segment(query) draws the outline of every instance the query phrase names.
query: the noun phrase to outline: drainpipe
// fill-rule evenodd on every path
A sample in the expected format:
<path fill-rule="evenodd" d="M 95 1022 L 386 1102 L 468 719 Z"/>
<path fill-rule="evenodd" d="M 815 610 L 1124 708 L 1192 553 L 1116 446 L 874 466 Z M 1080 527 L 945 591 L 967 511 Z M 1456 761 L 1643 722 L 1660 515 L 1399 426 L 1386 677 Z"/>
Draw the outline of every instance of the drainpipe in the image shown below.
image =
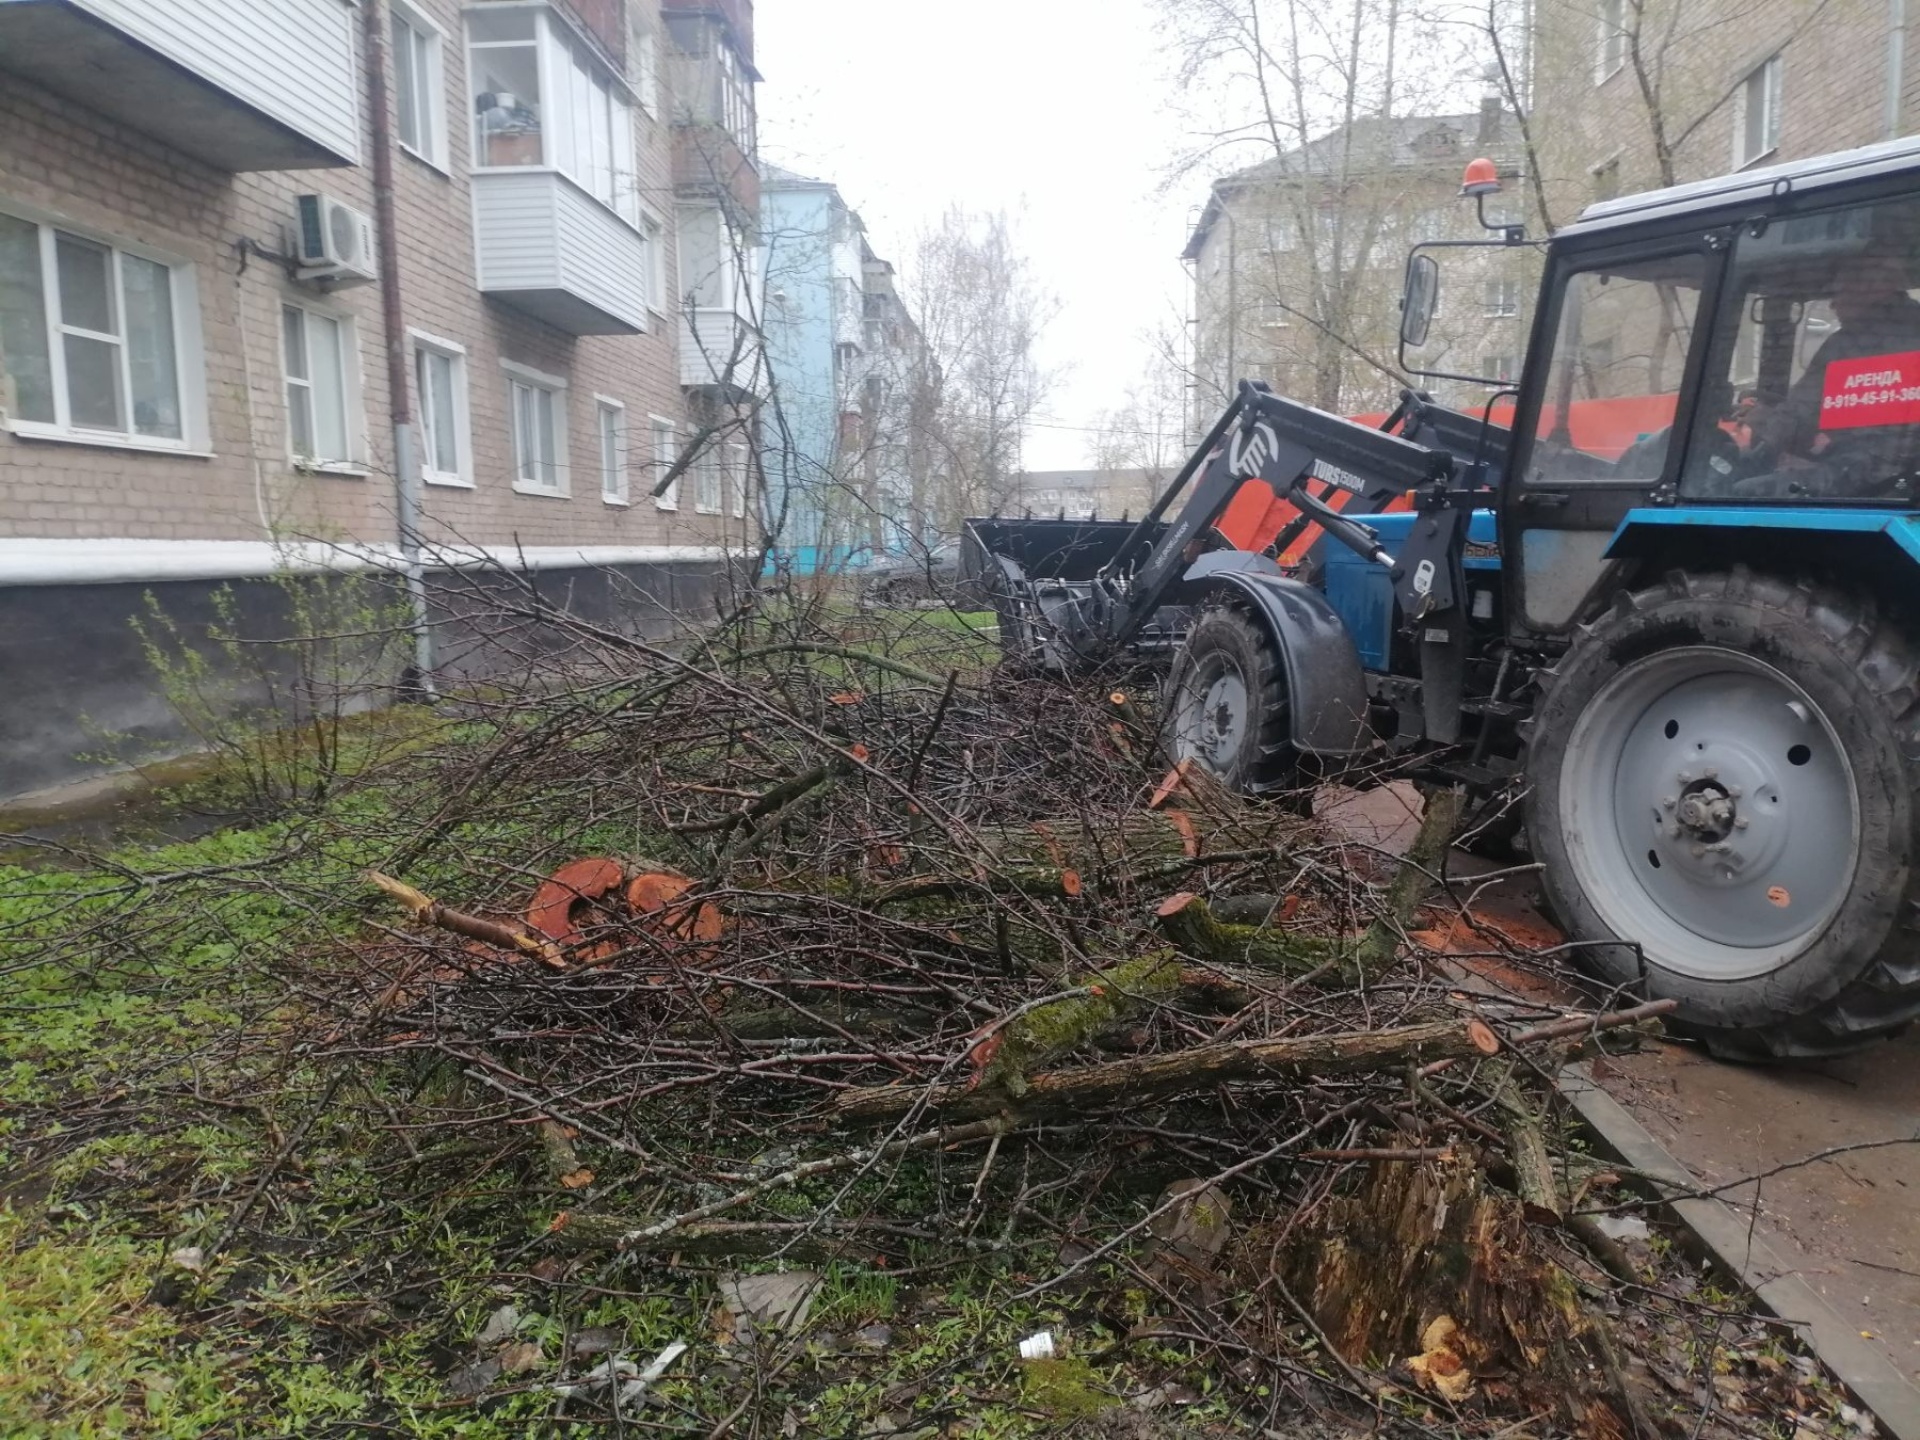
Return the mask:
<path fill-rule="evenodd" d="M 1901 132 L 1904 79 L 1904 33 L 1906 22 L 1906 0 L 1889 0 L 1888 41 L 1883 137 L 1887 139 L 1897 138 Z"/>
<path fill-rule="evenodd" d="M 388 38 L 392 30 L 385 0 L 366 0 L 363 7 L 374 186 L 375 228 L 383 329 L 387 344 L 389 398 L 395 468 L 397 535 L 403 563 L 408 605 L 408 622 L 413 638 L 413 662 L 401 679 L 402 697 L 430 703 L 434 700 L 433 659 L 419 533 L 423 496 L 411 412 L 411 388 L 400 280 L 393 170 L 393 132 L 390 101 Z"/>

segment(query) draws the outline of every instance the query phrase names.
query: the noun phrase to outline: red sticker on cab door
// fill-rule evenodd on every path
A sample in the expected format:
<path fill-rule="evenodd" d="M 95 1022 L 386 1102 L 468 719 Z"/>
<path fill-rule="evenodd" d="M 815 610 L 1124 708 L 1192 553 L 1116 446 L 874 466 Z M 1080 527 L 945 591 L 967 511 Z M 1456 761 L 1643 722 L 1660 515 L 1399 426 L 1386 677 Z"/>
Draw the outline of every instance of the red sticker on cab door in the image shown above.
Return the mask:
<path fill-rule="evenodd" d="M 1826 368 L 1819 429 L 1825 430 L 1920 423 L 1920 350 L 1832 362 Z"/>

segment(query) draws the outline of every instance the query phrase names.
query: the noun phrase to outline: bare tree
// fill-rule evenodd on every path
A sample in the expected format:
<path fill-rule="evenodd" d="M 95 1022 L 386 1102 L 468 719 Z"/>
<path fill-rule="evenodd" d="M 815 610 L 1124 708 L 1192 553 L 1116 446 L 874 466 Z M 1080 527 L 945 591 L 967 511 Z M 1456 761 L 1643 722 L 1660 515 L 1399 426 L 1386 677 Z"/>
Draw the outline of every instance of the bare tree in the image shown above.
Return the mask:
<path fill-rule="evenodd" d="M 1088 447 L 1089 467 L 1098 470 L 1140 470 L 1156 489 L 1175 473 L 1188 454 L 1186 427 L 1187 397 L 1185 376 L 1175 357 L 1170 336 L 1151 336 L 1150 360 L 1139 378 L 1125 388 L 1121 403 L 1097 414 Z"/>
<path fill-rule="evenodd" d="M 1187 173 L 1237 159 L 1242 166 L 1217 185 L 1200 230 L 1223 227 L 1231 233 L 1205 253 L 1188 252 L 1202 265 L 1202 291 L 1213 270 L 1225 272 L 1210 292 L 1218 313 L 1196 315 L 1200 343 L 1218 352 L 1197 398 L 1200 410 L 1224 400 L 1234 381 L 1252 372 L 1325 409 L 1350 409 L 1387 399 L 1401 382 L 1391 349 L 1400 265 L 1408 244 L 1456 225 L 1458 168 L 1474 147 L 1499 139 L 1501 107 L 1470 109 L 1486 56 L 1480 37 L 1464 30 L 1450 7 L 1427 11 L 1401 0 L 1348 0 L 1331 6 L 1307 0 L 1160 0 L 1162 15 L 1191 104 L 1198 141 L 1184 161 Z"/>
<path fill-rule="evenodd" d="M 973 214 L 954 208 L 917 240 L 901 287 L 921 339 L 907 398 L 910 473 L 915 507 L 930 512 L 941 535 L 956 535 L 961 518 L 1005 508 L 1015 497 L 1025 428 L 1049 387 L 1049 376 L 1035 358 L 1035 344 L 1058 304 L 1034 279 L 1029 261 L 1017 251 L 1006 214 Z"/>

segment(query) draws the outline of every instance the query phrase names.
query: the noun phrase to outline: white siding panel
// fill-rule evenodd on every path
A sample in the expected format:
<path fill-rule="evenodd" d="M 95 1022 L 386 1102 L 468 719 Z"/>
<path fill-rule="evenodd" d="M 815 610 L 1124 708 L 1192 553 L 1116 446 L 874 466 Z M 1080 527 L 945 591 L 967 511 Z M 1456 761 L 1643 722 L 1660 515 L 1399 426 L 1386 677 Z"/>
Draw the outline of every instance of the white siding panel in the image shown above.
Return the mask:
<path fill-rule="evenodd" d="M 647 260 L 643 237 L 603 206 L 566 181 L 554 176 L 557 184 L 561 286 L 604 311 L 639 328 L 644 328 Z"/>
<path fill-rule="evenodd" d="M 647 259 L 643 237 L 563 176 L 550 171 L 476 173 L 472 178 L 475 210 L 478 288 L 489 293 L 564 291 L 636 330 L 644 329 Z"/>
<path fill-rule="evenodd" d="M 557 245 L 558 228 L 555 213 L 557 175 L 532 170 L 525 173 L 474 174 L 472 184 L 476 217 L 477 283 L 482 291 L 542 290 L 561 287 L 561 274 Z"/>
<path fill-rule="evenodd" d="M 681 385 L 695 387 L 725 384 L 757 394 L 766 394 L 766 370 L 761 354 L 761 341 L 748 325 L 730 309 L 702 308 L 683 314 L 681 330 Z"/>
<path fill-rule="evenodd" d="M 145 44 L 292 129 L 348 159 L 359 159 L 354 9 L 344 0 L 142 0 L 79 0 L 84 7 Z"/>

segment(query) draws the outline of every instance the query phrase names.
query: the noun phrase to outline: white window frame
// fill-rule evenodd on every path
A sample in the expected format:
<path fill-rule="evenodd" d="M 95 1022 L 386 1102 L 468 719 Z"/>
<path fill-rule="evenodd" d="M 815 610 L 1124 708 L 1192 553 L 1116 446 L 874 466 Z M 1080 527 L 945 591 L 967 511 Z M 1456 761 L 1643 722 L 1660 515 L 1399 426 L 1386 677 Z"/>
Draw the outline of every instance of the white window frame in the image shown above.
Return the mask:
<path fill-rule="evenodd" d="M 659 97 L 659 43 L 657 35 L 651 30 L 643 30 L 636 36 L 635 85 L 636 97 L 640 110 L 651 118 L 658 119 L 660 112 Z"/>
<path fill-rule="evenodd" d="M 596 469 L 599 474 L 601 499 L 604 504 L 624 508 L 630 504 L 630 447 L 625 403 L 608 396 L 595 394 L 595 441 Z M 608 455 L 606 423 L 609 416 L 613 418 L 613 455 Z"/>
<path fill-rule="evenodd" d="M 424 146 L 411 145 L 401 138 L 399 69 L 403 61 L 389 33 L 392 68 L 394 75 L 395 139 L 400 148 L 442 173 L 449 173 L 448 150 L 447 95 L 444 58 L 448 41 L 446 32 L 422 11 L 402 0 L 391 0 L 391 24 L 409 29 L 424 46 L 424 72 L 415 72 L 416 129 L 423 120 L 427 129 Z"/>
<path fill-rule="evenodd" d="M 664 320 L 674 307 L 669 285 L 666 263 L 666 219 L 650 208 L 642 205 L 638 225 L 646 245 L 645 267 L 647 292 L 644 302 L 653 316 Z"/>
<path fill-rule="evenodd" d="M 304 294 L 282 293 L 275 317 L 281 370 L 287 456 L 294 468 L 307 472 L 352 476 L 367 475 L 363 386 L 356 318 L 350 311 L 317 303 Z M 326 458 L 301 456 L 294 450 L 290 390 L 298 383 L 312 390 L 312 347 L 309 339 L 307 349 L 308 376 L 302 380 L 287 374 L 285 366 L 285 313 L 287 309 L 300 310 L 310 319 L 319 318 L 340 326 L 340 357 L 341 409 L 347 456 Z M 309 338 L 311 329 L 302 330 Z"/>
<path fill-rule="evenodd" d="M 673 419 L 655 414 L 649 414 L 650 469 L 658 467 L 657 473 L 653 473 L 648 488 L 652 489 L 678 458 L 678 423 Z M 679 481 L 677 477 L 668 488 L 655 497 L 656 508 L 665 511 L 677 511 Z M 663 437 L 666 443 L 666 453 L 661 452 Z"/>
<path fill-rule="evenodd" d="M 205 384 L 205 356 L 195 271 L 192 262 L 143 245 L 126 242 L 88 227 L 70 224 L 56 214 L 7 202 L 0 213 L 38 228 L 38 257 L 55 417 L 51 422 L 24 419 L 0 407 L 0 425 L 18 437 L 116 449 L 148 451 L 206 457 L 211 455 Z M 128 429 L 120 432 L 71 425 L 64 341 L 66 329 L 61 320 L 56 238 L 61 232 L 110 251 L 115 305 L 123 333 L 113 338 L 119 352 L 119 381 L 127 413 Z M 125 300 L 121 257 L 130 256 L 167 268 L 174 337 L 174 367 L 182 433 L 179 439 L 141 434 L 133 428 L 133 402 L 124 321 Z"/>
<path fill-rule="evenodd" d="M 470 86 L 479 86 L 479 67 L 472 61 L 474 51 L 532 44 L 538 80 L 541 164 L 524 166 L 490 166 L 479 163 L 479 130 L 475 125 L 475 173 L 551 172 L 567 177 L 582 192 L 630 226 L 638 228 L 639 190 L 634 91 L 625 76 L 615 71 L 551 9 L 542 4 L 534 13 L 533 41 L 466 41 Z M 594 122 L 602 114 L 608 122 L 604 134 L 597 134 Z M 604 192 L 598 185 L 602 159 L 608 183 Z M 573 102 L 581 97 L 587 102 L 584 111 Z M 603 97 L 608 109 L 594 113 Z M 595 142 L 606 141 L 604 156 Z"/>
<path fill-rule="evenodd" d="M 507 431 L 512 489 L 517 493 L 550 498 L 570 498 L 570 475 L 567 403 L 569 386 L 566 379 L 505 359 L 500 362 L 507 379 Z M 546 486 L 524 478 L 522 471 L 522 438 L 519 432 L 517 394 L 518 389 L 544 390 L 551 394 L 549 409 L 554 459 L 553 483 Z"/>
<path fill-rule="evenodd" d="M 1773 156 L 1779 151 L 1782 119 L 1784 70 L 1782 51 L 1776 51 L 1746 70 L 1737 87 L 1733 131 L 1733 164 L 1735 169 L 1745 169 Z M 1750 154 L 1746 148 L 1749 116 L 1756 92 L 1763 106 L 1762 145 Z"/>
<path fill-rule="evenodd" d="M 710 434 L 696 453 L 690 466 L 694 476 L 694 512 L 700 515 L 721 515 L 725 506 L 725 478 L 722 463 L 722 446 Z"/>
<path fill-rule="evenodd" d="M 1594 84 L 1601 85 L 1624 68 L 1627 55 L 1626 0 L 1600 0 L 1596 15 L 1596 42 Z"/>
<path fill-rule="evenodd" d="M 726 443 L 722 468 L 723 482 L 733 518 L 743 518 L 746 512 L 746 496 L 750 472 L 748 446 L 736 441 Z"/>
<path fill-rule="evenodd" d="M 410 344 L 411 375 L 414 388 L 418 456 L 421 476 L 425 483 L 453 488 L 475 489 L 467 356 L 466 348 L 458 342 L 410 327 L 407 332 Z M 453 436 L 457 468 L 451 472 L 440 470 L 432 463 L 436 452 L 431 406 L 421 372 L 421 357 L 424 353 L 449 360 L 452 372 Z"/>
<path fill-rule="evenodd" d="M 1518 316 L 1520 309 L 1520 290 L 1519 281 L 1512 277 L 1493 276 L 1485 281 L 1484 312 L 1486 318 L 1513 318 Z"/>

